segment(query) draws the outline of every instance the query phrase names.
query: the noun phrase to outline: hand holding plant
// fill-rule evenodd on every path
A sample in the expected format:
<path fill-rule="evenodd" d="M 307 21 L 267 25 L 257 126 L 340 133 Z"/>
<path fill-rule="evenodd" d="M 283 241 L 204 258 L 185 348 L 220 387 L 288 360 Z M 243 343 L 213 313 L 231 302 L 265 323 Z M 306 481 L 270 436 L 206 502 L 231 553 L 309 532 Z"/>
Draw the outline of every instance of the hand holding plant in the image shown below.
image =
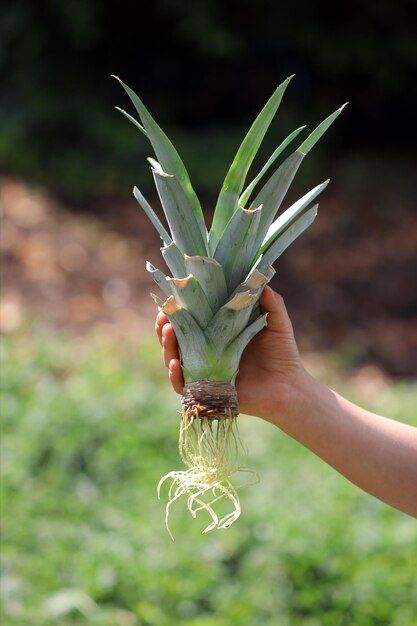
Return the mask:
<path fill-rule="evenodd" d="M 254 337 L 243 353 L 236 382 L 240 411 L 245 414 L 254 415 L 276 424 L 276 416 L 288 414 L 290 406 L 294 399 L 294 390 L 298 385 L 298 380 L 302 373 L 302 366 L 291 323 L 282 297 L 267 286 L 264 290 L 260 300 L 262 311 L 268 314 L 267 326 Z M 156 318 L 156 331 L 163 349 L 163 359 L 169 370 L 169 376 L 174 389 L 178 394 L 182 394 L 184 384 L 175 334 L 167 317 L 161 311 Z"/>
<path fill-rule="evenodd" d="M 268 315 L 268 325 L 250 342 L 242 356 L 240 369 L 236 382 L 237 391 L 242 412 L 261 417 L 269 421 L 311 450 L 351 481 L 372 495 L 408 514 L 417 517 L 417 428 L 374 414 L 352 403 L 314 379 L 303 367 L 294 337 L 291 323 L 282 298 L 266 286 L 260 301 L 262 308 Z M 167 318 L 159 313 L 156 323 L 156 329 L 163 348 L 164 361 L 169 368 L 171 382 L 178 393 L 182 392 L 182 377 L 175 336 Z"/>

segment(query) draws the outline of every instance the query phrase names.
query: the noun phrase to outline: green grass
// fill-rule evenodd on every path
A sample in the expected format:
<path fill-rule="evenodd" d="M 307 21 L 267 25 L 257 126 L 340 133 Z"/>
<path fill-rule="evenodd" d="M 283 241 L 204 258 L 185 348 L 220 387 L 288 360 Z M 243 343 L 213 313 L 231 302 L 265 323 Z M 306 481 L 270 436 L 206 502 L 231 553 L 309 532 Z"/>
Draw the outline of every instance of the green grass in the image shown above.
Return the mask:
<path fill-rule="evenodd" d="M 254 418 L 241 418 L 242 437 L 249 445 L 248 465 L 258 469 L 261 484 L 241 491 L 243 516 L 231 529 L 200 535 L 208 519 L 192 520 L 183 503 L 173 507 L 171 522 L 176 541 L 172 544 L 164 525 L 164 503 L 156 499 L 156 485 L 161 475 L 180 466 L 177 449 L 179 399 L 169 388 L 154 337 L 137 345 L 35 332 L 9 336 L 3 343 L 1 415 L 3 424 L 2 477 L 2 585 L 4 626 L 374 626 L 412 626 L 417 606 L 415 579 L 417 556 L 417 522 L 362 493 L 318 459 L 270 425 Z M 417 425 L 416 388 L 399 384 L 378 395 L 371 407 L 392 417 Z"/>

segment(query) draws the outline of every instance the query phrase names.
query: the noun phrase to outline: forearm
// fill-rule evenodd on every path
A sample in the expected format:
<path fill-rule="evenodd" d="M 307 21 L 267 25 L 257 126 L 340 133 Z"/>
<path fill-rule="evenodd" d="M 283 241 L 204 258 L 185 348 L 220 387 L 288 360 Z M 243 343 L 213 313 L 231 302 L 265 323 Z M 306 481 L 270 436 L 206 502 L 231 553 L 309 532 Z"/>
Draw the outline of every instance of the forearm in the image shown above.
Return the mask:
<path fill-rule="evenodd" d="M 272 421 L 285 432 L 308 448 L 352 482 L 372 495 L 409 514 L 417 517 L 417 428 L 376 415 L 360 408 L 313 379 L 307 372 L 303 371 L 297 383 L 297 388 L 293 392 L 288 415 L 274 415 Z"/>

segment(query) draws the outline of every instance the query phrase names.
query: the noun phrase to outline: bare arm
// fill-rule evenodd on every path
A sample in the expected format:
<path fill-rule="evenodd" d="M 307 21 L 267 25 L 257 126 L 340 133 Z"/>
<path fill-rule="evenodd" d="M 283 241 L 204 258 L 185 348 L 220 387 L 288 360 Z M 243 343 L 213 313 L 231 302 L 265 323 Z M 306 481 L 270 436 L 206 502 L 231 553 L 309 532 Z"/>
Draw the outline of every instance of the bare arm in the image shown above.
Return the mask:
<path fill-rule="evenodd" d="M 271 420 L 285 432 L 309 449 L 363 490 L 396 508 L 417 518 L 417 428 L 374 414 L 359 407 L 318 382 L 305 371 L 297 381 L 298 388 L 294 396 L 293 406 L 286 415 L 278 415 Z"/>
<path fill-rule="evenodd" d="M 265 418 L 308 448 L 352 482 L 370 494 L 398 509 L 417 518 L 417 428 L 376 415 L 357 406 L 315 380 L 303 367 L 295 340 L 291 323 L 282 298 L 267 286 L 262 296 L 261 305 L 268 314 L 268 326 L 256 336 L 246 349 L 242 359 L 236 384 L 241 412 Z M 159 313 L 155 327 L 162 344 L 165 363 L 169 369 L 171 383 L 178 393 L 182 392 L 183 382 L 175 336 L 167 318 Z"/>

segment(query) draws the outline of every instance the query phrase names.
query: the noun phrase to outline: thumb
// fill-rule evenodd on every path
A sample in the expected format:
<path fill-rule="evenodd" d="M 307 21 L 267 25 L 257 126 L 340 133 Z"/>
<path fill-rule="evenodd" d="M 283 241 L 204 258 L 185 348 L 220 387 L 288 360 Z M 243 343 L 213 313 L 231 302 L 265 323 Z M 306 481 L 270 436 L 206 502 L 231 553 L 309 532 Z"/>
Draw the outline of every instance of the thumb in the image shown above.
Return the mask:
<path fill-rule="evenodd" d="M 293 332 L 291 322 L 282 296 L 276 292 L 271 287 L 266 286 L 260 299 L 260 304 L 264 312 L 268 313 L 267 324 L 268 330 L 281 333 L 286 332 Z"/>

